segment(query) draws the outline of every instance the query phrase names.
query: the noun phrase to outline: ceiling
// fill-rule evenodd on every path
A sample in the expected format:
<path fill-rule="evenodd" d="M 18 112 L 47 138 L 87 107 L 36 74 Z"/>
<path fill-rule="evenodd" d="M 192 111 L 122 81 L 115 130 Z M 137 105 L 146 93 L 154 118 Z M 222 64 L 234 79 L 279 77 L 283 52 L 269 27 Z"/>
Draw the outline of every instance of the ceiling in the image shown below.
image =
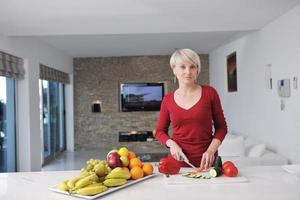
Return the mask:
<path fill-rule="evenodd" d="M 0 34 L 12 37 L 32 37 L 59 49 L 73 57 L 116 56 L 145 55 L 159 55 L 170 54 L 176 48 L 192 48 L 201 53 L 207 53 L 227 42 L 253 31 L 260 29 L 299 4 L 300 0 L 181 0 L 112 0 L 106 1 L 100 0 L 0 0 Z"/>

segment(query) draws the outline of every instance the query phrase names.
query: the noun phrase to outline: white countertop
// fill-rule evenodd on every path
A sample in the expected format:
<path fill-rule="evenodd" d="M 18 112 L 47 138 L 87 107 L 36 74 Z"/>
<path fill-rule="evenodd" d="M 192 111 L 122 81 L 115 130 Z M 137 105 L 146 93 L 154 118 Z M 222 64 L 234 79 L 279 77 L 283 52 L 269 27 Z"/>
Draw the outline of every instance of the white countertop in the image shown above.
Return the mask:
<path fill-rule="evenodd" d="M 185 185 L 169 185 L 165 184 L 163 175 L 159 174 L 152 178 L 99 198 L 108 200 L 117 199 L 141 200 L 166 199 L 174 200 L 178 199 L 187 200 L 199 200 L 216 199 L 240 200 L 244 199 L 259 200 L 300 200 L 300 178 L 285 171 L 279 166 L 261 166 L 257 167 L 239 168 L 240 174 L 246 177 L 250 181 L 245 183 L 215 184 Z M 80 198 L 64 195 L 50 191 L 48 188 L 55 185 L 61 181 L 78 175 L 79 171 L 54 171 L 50 172 L 30 172 L 8 173 L 0 173 L 0 200 L 19 200 L 50 199 L 57 200 L 80 199 Z"/>

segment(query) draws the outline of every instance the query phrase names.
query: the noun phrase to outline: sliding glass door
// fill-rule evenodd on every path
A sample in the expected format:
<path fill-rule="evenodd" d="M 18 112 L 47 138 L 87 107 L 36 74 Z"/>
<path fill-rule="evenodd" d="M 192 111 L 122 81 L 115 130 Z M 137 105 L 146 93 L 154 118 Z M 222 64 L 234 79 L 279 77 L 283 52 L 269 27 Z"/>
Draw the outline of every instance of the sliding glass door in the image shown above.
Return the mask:
<path fill-rule="evenodd" d="M 65 111 L 64 94 L 64 84 L 56 82 L 41 80 L 40 83 L 40 91 L 42 104 L 41 108 L 42 116 L 43 144 L 43 164 L 44 164 L 53 159 L 55 155 L 65 150 L 66 149 L 65 120 L 65 114 L 64 109 Z"/>
<path fill-rule="evenodd" d="M 15 108 L 15 83 L 14 79 L 4 77 L 0 75 L 0 172 L 16 172 L 16 141 Z"/>

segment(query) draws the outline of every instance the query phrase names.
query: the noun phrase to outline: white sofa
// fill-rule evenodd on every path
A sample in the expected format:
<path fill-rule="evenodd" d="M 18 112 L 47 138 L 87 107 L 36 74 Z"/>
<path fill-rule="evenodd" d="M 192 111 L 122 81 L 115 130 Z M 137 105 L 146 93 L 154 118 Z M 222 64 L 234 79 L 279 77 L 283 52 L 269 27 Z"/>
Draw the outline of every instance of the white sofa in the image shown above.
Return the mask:
<path fill-rule="evenodd" d="M 233 161 L 238 167 L 250 166 L 265 165 L 284 165 L 288 164 L 288 160 L 284 157 L 274 152 L 267 148 L 265 144 L 257 142 L 257 141 L 251 138 L 237 134 L 227 134 L 220 147 L 219 148 L 219 154 L 222 158 L 223 162 L 227 160 Z"/>

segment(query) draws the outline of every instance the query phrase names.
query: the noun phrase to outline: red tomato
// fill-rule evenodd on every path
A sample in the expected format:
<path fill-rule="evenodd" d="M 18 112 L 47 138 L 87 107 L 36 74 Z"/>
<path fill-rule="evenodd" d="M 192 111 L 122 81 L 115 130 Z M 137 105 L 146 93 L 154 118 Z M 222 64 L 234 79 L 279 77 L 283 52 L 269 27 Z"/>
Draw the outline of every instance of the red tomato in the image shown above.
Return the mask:
<path fill-rule="evenodd" d="M 235 166 L 233 162 L 229 161 L 227 161 L 223 163 L 222 167 L 223 171 L 227 166 Z"/>
<path fill-rule="evenodd" d="M 235 166 L 231 165 L 226 166 L 224 169 L 223 167 L 223 172 L 225 176 L 232 177 L 236 177 L 238 174 L 238 170 Z"/>

